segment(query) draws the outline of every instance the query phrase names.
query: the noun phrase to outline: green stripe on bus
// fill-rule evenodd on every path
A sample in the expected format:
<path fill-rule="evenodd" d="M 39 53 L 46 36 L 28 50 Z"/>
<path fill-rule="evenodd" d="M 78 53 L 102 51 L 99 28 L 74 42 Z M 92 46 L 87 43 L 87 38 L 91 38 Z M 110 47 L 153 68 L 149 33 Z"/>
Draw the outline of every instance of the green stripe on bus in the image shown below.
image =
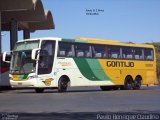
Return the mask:
<path fill-rule="evenodd" d="M 86 40 L 75 40 L 75 42 L 84 43 L 88 43 L 88 41 Z"/>
<path fill-rule="evenodd" d="M 79 69 L 83 76 L 87 78 L 89 80 L 97 81 L 98 79 L 94 74 L 91 69 L 89 65 L 86 60 L 87 59 L 81 58 L 74 58 L 74 60 Z"/>
<path fill-rule="evenodd" d="M 109 78 L 105 73 L 98 60 L 96 59 L 86 59 L 92 71 L 96 77 L 100 80 L 105 80 L 103 81 L 110 80 Z"/>
<path fill-rule="evenodd" d="M 67 42 L 75 42 L 75 40 L 73 39 L 62 39 L 62 41 Z"/>
<path fill-rule="evenodd" d="M 76 39 L 78 40 L 72 39 L 62 39 L 63 42 L 74 42 L 83 43 L 87 43 L 89 41 L 85 40 L 80 40 Z"/>

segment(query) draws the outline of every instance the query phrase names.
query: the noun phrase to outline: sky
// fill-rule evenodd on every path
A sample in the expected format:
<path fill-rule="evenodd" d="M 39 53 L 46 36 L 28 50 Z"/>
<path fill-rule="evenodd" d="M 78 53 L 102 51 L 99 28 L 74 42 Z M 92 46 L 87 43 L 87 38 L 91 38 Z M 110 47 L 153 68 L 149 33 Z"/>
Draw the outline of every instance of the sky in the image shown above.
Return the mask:
<path fill-rule="evenodd" d="M 31 38 L 42 37 L 51 37 L 72 38 L 86 37 L 102 39 L 117 40 L 123 42 L 145 43 L 150 42 L 160 42 L 160 0 L 41 0 L 45 9 L 51 11 L 55 25 L 55 29 L 51 30 L 38 30 L 35 32 L 31 33 Z M 9 32 L 4 31 L 2 34 L 2 51 L 10 51 L 9 44 Z M 21 30 L 18 34 L 18 39 L 21 40 L 24 38 Z"/>

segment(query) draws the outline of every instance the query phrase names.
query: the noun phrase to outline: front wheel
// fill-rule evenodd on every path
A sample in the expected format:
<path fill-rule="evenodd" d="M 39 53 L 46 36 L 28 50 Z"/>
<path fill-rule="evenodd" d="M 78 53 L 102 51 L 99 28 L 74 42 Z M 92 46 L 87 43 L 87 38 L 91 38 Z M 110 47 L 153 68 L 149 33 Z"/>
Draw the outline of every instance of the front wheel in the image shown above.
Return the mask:
<path fill-rule="evenodd" d="M 67 90 L 68 84 L 68 80 L 66 80 L 66 79 L 62 77 L 63 78 L 60 78 L 58 85 L 58 92 L 66 92 Z"/>

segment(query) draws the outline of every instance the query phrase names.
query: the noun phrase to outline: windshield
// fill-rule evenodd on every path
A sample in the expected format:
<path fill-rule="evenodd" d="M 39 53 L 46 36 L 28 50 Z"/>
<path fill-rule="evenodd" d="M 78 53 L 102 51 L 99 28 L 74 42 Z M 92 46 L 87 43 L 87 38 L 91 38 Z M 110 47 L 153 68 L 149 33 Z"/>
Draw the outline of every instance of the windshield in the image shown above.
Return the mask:
<path fill-rule="evenodd" d="M 27 50 L 29 51 L 17 51 L 13 52 L 13 57 L 11 65 L 11 71 L 9 71 L 13 74 L 27 74 L 35 71 L 36 61 L 32 60 L 31 57 L 31 50 Z"/>
<path fill-rule="evenodd" d="M 12 54 L 11 64 L 10 69 L 10 73 L 13 74 L 26 74 L 30 73 L 35 72 L 36 62 L 36 61 L 31 59 L 32 49 L 37 48 L 38 48 L 39 43 L 38 39 L 37 41 L 27 41 L 16 43 L 14 50 Z"/>
<path fill-rule="evenodd" d="M 54 61 L 55 45 L 55 41 L 49 40 L 43 40 L 41 43 L 41 48 L 39 52 L 37 54 L 39 59 L 38 61 L 34 60 L 33 61 L 31 57 L 32 53 L 32 50 L 36 48 L 39 48 L 39 41 L 37 40 L 35 41 L 26 41 L 17 43 L 12 54 L 11 64 L 10 71 L 11 74 L 27 74 L 31 73 L 36 72 L 36 65 L 38 69 L 37 72 L 39 75 L 42 74 L 48 74 L 52 72 L 53 65 Z"/>
<path fill-rule="evenodd" d="M 35 40 L 37 41 L 28 41 L 20 42 L 16 43 L 14 50 L 14 51 L 27 50 L 31 50 L 35 48 L 38 48 L 39 44 L 39 40 Z"/>

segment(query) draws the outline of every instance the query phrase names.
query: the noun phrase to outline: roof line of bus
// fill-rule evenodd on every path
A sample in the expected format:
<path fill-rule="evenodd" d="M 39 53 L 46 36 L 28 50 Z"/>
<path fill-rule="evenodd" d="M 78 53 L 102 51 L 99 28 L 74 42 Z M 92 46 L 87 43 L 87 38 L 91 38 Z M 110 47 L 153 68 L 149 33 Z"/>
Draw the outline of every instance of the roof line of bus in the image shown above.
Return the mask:
<path fill-rule="evenodd" d="M 129 46 L 144 47 L 148 47 L 152 48 L 155 46 L 146 44 L 140 44 L 132 43 L 122 42 L 115 40 L 100 39 L 93 38 L 89 38 L 79 37 L 81 38 L 77 38 L 74 40 L 78 40 L 87 41 L 88 43 L 101 44 L 107 44 L 105 45 L 109 44 L 107 45 L 114 45 L 125 46 Z"/>
<path fill-rule="evenodd" d="M 63 39 L 59 37 L 42 37 L 40 38 L 33 38 L 20 40 L 18 42 L 30 41 L 41 40 L 56 40 L 61 41 Z"/>
<path fill-rule="evenodd" d="M 74 38 L 77 40 L 81 40 L 94 41 L 98 41 L 111 42 L 122 43 L 120 41 L 114 40 L 101 39 L 93 38 L 89 38 L 81 37 L 79 38 Z"/>
<path fill-rule="evenodd" d="M 67 40 L 73 40 L 87 41 L 88 43 L 99 44 L 107 44 L 105 45 L 109 44 L 113 45 L 126 46 L 130 46 L 145 47 L 153 47 L 151 48 L 155 47 L 153 45 L 143 44 L 136 44 L 132 43 L 134 44 L 130 43 L 127 43 L 114 40 L 100 39 L 92 38 L 88 38 L 80 37 L 82 38 L 69 39 Z M 40 38 L 34 38 L 26 39 L 18 41 L 19 42 L 29 41 L 32 40 L 30 41 L 35 40 L 55 40 L 60 41 L 64 39 L 59 37 L 42 37 Z M 67 39 L 64 38 L 66 41 Z M 78 41 L 74 41 L 76 42 Z"/>

